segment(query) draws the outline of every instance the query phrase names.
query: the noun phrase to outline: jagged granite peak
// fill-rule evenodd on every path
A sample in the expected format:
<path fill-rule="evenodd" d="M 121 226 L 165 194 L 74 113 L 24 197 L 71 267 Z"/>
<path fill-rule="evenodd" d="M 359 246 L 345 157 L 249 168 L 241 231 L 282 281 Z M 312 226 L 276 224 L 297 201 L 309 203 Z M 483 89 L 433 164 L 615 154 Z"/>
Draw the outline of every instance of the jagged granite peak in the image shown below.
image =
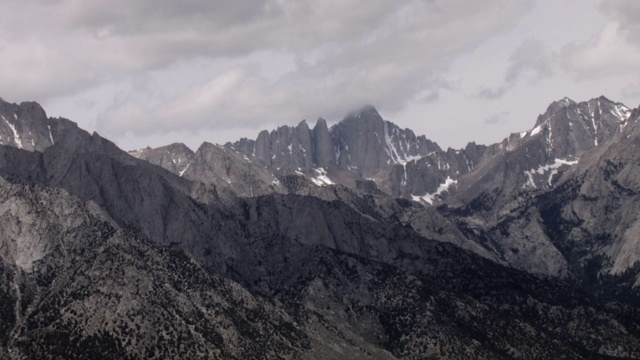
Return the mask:
<path fill-rule="evenodd" d="M 337 161 L 340 166 L 354 171 L 360 176 L 366 178 L 371 178 L 378 169 L 388 164 L 389 160 L 389 153 L 386 148 L 385 138 L 386 128 L 384 120 L 372 106 L 367 106 L 360 111 L 349 114 L 339 123 L 332 126 L 331 130 L 332 140 L 336 147 Z"/>
<path fill-rule="evenodd" d="M 554 157 L 561 158 L 570 155 L 579 158 L 583 153 L 592 149 L 599 144 L 608 141 L 624 124 L 630 115 L 630 109 L 622 104 L 611 101 L 602 95 L 601 97 L 578 103 L 566 98 L 551 104 L 545 113 L 539 116 L 533 129 L 527 132 L 522 136 L 542 136 L 546 137 L 550 154 Z"/>
<path fill-rule="evenodd" d="M 227 148 L 233 149 L 247 155 L 256 157 L 255 148 L 256 141 L 244 137 L 239 140 L 234 142 L 227 142 L 224 146 Z"/>
<path fill-rule="evenodd" d="M 314 177 L 316 171 L 327 172 L 328 176 L 340 183 L 353 185 L 358 181 L 373 177 L 380 170 L 394 164 L 404 164 L 433 152 L 441 151 L 438 145 L 422 136 L 416 136 L 410 129 L 402 129 L 390 122 L 384 120 L 373 106 L 366 106 L 361 109 L 348 114 L 342 121 L 328 129 L 326 120 L 320 118 L 311 131 L 305 121 L 294 127 L 284 126 L 270 132 L 262 130 L 255 141 L 244 139 L 231 143 L 227 143 L 226 147 L 239 151 L 249 156 L 254 156 L 277 174 L 292 174 L 300 172 Z"/>
<path fill-rule="evenodd" d="M 52 132 L 52 125 L 43 108 L 38 104 L 34 102 L 24 102 L 19 105 L 10 103 L 0 100 L 0 144 L 12 146 L 31 151 L 41 151 L 54 143 L 54 138 Z"/>
<path fill-rule="evenodd" d="M 596 291 L 605 296 L 615 297 L 628 292 L 629 288 L 640 287 L 640 247 L 638 243 L 640 232 L 639 206 L 640 202 L 639 160 L 637 147 L 640 142 L 640 128 L 637 124 L 640 114 L 636 108 L 627 118 L 625 126 L 607 142 L 601 143 L 592 151 L 584 153 L 579 162 L 568 169 L 552 188 L 511 197 L 509 201 L 496 201 L 495 192 L 487 191 L 472 199 L 470 203 L 449 213 L 452 209 L 446 209 L 447 217 L 461 216 L 457 223 L 468 230 L 467 234 L 474 233 L 504 257 L 512 266 L 549 275 L 569 277 L 587 288 L 601 286 Z M 496 208 L 502 209 L 494 220 L 486 221 L 488 212 L 494 212 Z"/>
<path fill-rule="evenodd" d="M 194 152 L 181 142 L 157 148 L 148 148 L 130 151 L 129 154 L 139 159 L 144 160 L 168 170 L 177 175 L 186 179 L 231 190 L 238 196 L 257 196 L 272 192 L 280 192 L 284 190 L 277 177 L 255 158 L 236 151 L 229 144 L 223 146 L 205 142 Z"/>
<path fill-rule="evenodd" d="M 633 113 L 624 105 L 600 97 L 579 103 L 566 99 L 553 103 L 545 113 L 539 117 L 534 128 L 526 132 L 512 135 L 501 143 L 496 153 L 474 171 L 459 178 L 455 194 L 445 200 L 446 211 L 460 216 L 459 224 L 495 251 L 511 265 L 531 272 L 563 277 L 576 278 L 582 281 L 594 275 L 592 271 L 604 274 L 612 269 L 618 272 L 633 268 L 638 252 L 631 250 L 636 244 L 625 233 L 633 234 L 633 219 L 623 214 L 636 211 L 623 205 L 636 202 L 630 198 L 618 202 L 620 192 L 607 174 L 629 166 L 633 161 L 605 160 L 601 157 L 603 153 L 625 158 L 632 154 L 633 141 L 627 142 L 638 129 Z M 614 249 L 625 249 L 623 258 L 619 257 Z M 633 190 L 625 196 L 632 196 Z"/>
<path fill-rule="evenodd" d="M 270 132 L 266 130 L 261 131 L 255 141 L 243 139 L 234 143 L 226 143 L 226 147 L 240 152 L 248 156 L 253 156 L 258 159 L 269 168 L 280 174 L 290 174 L 298 171 L 309 172 L 314 168 L 313 151 L 313 144 L 312 133 L 304 119 L 296 127 L 282 126 Z"/>
<path fill-rule="evenodd" d="M 141 159 L 162 167 L 176 174 L 180 174 L 186 169 L 194 154 L 192 150 L 183 143 L 175 143 L 168 145 L 152 149 L 151 147 L 130 151 L 129 154 L 137 158 Z"/>
<path fill-rule="evenodd" d="M 66 141 L 73 141 L 74 138 L 90 136 L 86 132 L 78 127 L 77 123 L 64 118 L 55 118 L 47 117 L 45 110 L 36 102 L 22 102 L 21 104 L 9 103 L 0 99 L 0 145 L 4 145 L 24 150 L 41 152 L 66 138 Z"/>
<path fill-rule="evenodd" d="M 402 129 L 390 122 L 383 119 L 373 106 L 366 106 L 359 111 L 351 113 L 340 122 L 331 128 L 332 139 L 337 152 L 338 164 L 347 169 L 355 171 L 361 178 L 374 178 L 378 171 L 393 164 L 404 164 L 433 152 L 441 151 L 438 145 L 422 136 L 416 137 L 411 129 Z"/>
<path fill-rule="evenodd" d="M 327 123 L 325 119 L 319 118 L 314 127 L 312 132 L 313 142 L 313 160 L 316 166 L 327 168 L 331 168 L 336 165 L 336 155 Z"/>
<path fill-rule="evenodd" d="M 608 141 L 624 126 L 631 110 L 622 104 L 613 102 L 602 96 L 579 104 L 567 97 L 551 104 L 545 113 L 539 116 L 533 128 L 528 131 L 512 134 L 500 143 L 487 146 L 479 146 L 472 142 L 462 150 L 449 149 L 445 152 L 435 151 L 417 160 L 415 164 L 396 165 L 394 169 L 385 169 L 383 173 L 377 175 L 381 188 L 393 195 L 413 198 L 422 201 L 432 203 L 436 200 L 441 200 L 469 188 L 477 188 L 466 192 L 474 195 L 464 197 L 463 202 L 468 203 L 470 199 L 486 189 L 492 181 L 500 182 L 499 188 L 506 189 L 508 197 L 523 187 L 531 189 L 550 188 L 560 177 L 561 173 L 577 162 L 582 155 L 594 149 L 600 144 Z M 510 164 L 504 168 L 505 161 Z"/>
<path fill-rule="evenodd" d="M 447 175 L 457 181 L 456 192 L 462 194 L 456 198 L 457 203 L 467 203 L 484 192 L 499 189 L 500 196 L 506 202 L 523 189 L 537 190 L 551 188 L 561 177 L 562 173 L 576 164 L 583 155 L 593 150 L 601 144 L 608 142 L 624 127 L 631 110 L 622 104 L 613 102 L 602 96 L 585 102 L 578 103 L 567 98 L 552 103 L 544 114 L 538 117 L 532 130 L 512 134 L 500 143 L 486 147 L 472 155 L 473 147 L 463 149 L 460 153 L 466 158 L 473 158 L 473 171 L 466 171 L 455 166 L 457 176 Z"/>
<path fill-rule="evenodd" d="M 383 119 L 375 108 L 369 105 L 350 113 L 340 122 L 325 130 L 326 121 L 319 120 L 311 134 L 307 135 L 307 127 L 282 127 L 270 132 L 262 131 L 256 141 L 242 140 L 230 146 L 248 155 L 254 155 L 272 170 L 281 174 L 292 174 L 298 171 L 313 175 L 314 169 L 323 168 L 332 180 L 351 186 L 362 180 L 369 179 L 375 181 L 378 189 L 390 195 L 414 199 L 429 203 L 440 200 L 473 184 L 478 176 L 469 176 L 459 184 L 460 178 L 473 171 L 483 175 L 490 174 L 492 163 L 499 163 L 502 157 L 515 152 L 522 155 L 508 155 L 512 160 L 518 162 L 517 179 L 510 180 L 514 187 L 542 188 L 551 186 L 558 174 L 579 159 L 582 154 L 593 149 L 599 143 L 607 141 L 623 124 L 630 111 L 625 106 L 601 97 L 581 104 L 567 98 L 552 103 L 544 114 L 540 116 L 531 130 L 510 136 L 501 143 L 487 146 L 470 143 L 462 150 L 448 149 L 444 152 L 436 143 Z M 296 141 L 304 151 L 292 154 Z M 310 158 L 307 144 L 310 136 L 312 144 Z M 325 137 L 329 132 L 330 140 Z"/>
<path fill-rule="evenodd" d="M 431 204 L 453 190 L 457 185 L 457 178 L 473 170 L 476 166 L 484 161 L 484 156 L 492 153 L 493 148 L 471 142 L 462 151 L 449 148 L 445 152 L 437 148 L 424 155 L 408 162 L 403 162 L 384 168 L 377 173 L 374 178 L 380 187 L 390 195 L 408 198 Z"/>

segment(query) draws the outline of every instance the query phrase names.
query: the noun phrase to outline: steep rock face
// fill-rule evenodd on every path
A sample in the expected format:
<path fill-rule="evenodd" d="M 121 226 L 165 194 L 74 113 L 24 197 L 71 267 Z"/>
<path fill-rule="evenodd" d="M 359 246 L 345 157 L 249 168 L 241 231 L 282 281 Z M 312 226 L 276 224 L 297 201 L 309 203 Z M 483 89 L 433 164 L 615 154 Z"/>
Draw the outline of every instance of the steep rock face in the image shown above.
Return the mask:
<path fill-rule="evenodd" d="M 391 164 L 407 162 L 426 155 L 431 152 L 440 150 L 436 144 L 423 137 L 418 137 L 409 129 L 401 129 L 394 124 L 384 120 L 373 107 L 367 106 L 358 112 L 348 115 L 344 120 L 332 127 L 331 131 L 333 140 L 338 152 L 338 163 L 349 169 L 355 169 L 358 175 L 364 178 L 371 178 L 381 169 Z"/>
<path fill-rule="evenodd" d="M 313 129 L 312 137 L 313 139 L 313 160 L 316 165 L 327 169 L 332 168 L 336 165 L 336 158 L 333 144 L 331 140 L 331 136 L 325 119 L 319 118 Z"/>
<path fill-rule="evenodd" d="M 391 159 L 388 150 L 385 136 L 386 132 L 386 126 L 384 121 L 373 107 L 366 107 L 362 111 L 349 115 L 341 122 L 332 127 L 332 133 L 333 141 L 336 145 L 338 164 L 349 169 L 353 169 L 361 176 L 367 178 L 372 177 L 376 170 L 390 163 Z"/>
<path fill-rule="evenodd" d="M 292 173 L 295 171 L 309 171 L 314 167 L 313 156 L 313 147 L 311 131 L 305 121 L 301 121 L 296 127 L 282 126 L 270 133 L 266 131 L 261 132 L 252 147 L 246 139 L 233 144 L 229 143 L 227 147 L 241 152 L 249 156 L 254 156 L 269 168 L 278 173 Z"/>

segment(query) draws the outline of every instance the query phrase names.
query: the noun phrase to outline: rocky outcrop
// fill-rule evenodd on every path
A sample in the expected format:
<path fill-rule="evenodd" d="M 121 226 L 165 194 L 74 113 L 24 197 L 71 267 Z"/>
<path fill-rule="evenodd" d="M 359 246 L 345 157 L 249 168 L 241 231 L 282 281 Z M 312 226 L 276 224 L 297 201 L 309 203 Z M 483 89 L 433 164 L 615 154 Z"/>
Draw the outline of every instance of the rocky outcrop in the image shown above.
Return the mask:
<path fill-rule="evenodd" d="M 194 152 L 182 143 L 174 143 L 169 145 L 153 149 L 149 147 L 137 150 L 129 151 L 129 154 L 139 159 L 141 159 L 162 167 L 176 174 L 182 175 L 191 161 L 194 154 Z"/>
<path fill-rule="evenodd" d="M 260 163 L 249 157 L 227 148 L 205 142 L 197 150 L 183 171 L 179 175 L 187 179 L 230 189 L 239 196 L 257 196 L 274 192 L 280 192 L 284 191 L 278 178 Z"/>

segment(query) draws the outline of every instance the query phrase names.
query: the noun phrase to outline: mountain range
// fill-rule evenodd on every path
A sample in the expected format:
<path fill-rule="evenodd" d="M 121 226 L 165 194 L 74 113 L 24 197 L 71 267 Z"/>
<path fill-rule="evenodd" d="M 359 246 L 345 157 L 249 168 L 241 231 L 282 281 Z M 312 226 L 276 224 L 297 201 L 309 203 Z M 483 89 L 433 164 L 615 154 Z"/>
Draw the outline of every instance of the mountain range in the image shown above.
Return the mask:
<path fill-rule="evenodd" d="M 640 111 L 601 97 L 578 103 L 566 98 L 552 103 L 527 132 L 509 134 L 501 143 L 443 150 L 435 142 L 383 119 L 373 106 L 365 106 L 331 127 L 320 118 L 311 129 L 306 122 L 259 133 L 255 140 L 243 139 L 221 145 L 203 143 L 195 152 L 181 143 L 126 152 L 96 133 L 90 134 L 68 119 L 48 117 L 37 103 L 12 104 L 0 101 L 0 358 L 12 359 L 213 358 L 392 359 L 434 358 L 443 359 L 640 358 L 640 243 L 640 154 Z"/>

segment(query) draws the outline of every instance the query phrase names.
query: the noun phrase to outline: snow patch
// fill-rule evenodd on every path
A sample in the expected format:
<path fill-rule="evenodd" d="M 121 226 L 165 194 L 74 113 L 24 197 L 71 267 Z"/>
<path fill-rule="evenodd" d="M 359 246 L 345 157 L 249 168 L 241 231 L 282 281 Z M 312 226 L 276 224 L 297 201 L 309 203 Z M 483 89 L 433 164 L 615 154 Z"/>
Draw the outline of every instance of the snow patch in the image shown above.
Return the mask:
<path fill-rule="evenodd" d="M 331 185 L 335 184 L 327 175 L 327 170 L 321 167 L 319 168 L 314 169 L 314 171 L 317 175 L 310 180 L 316 185 L 321 186 Z"/>
<path fill-rule="evenodd" d="M 528 179 L 527 182 L 523 187 L 537 188 L 534 177 L 534 174 L 543 175 L 548 172 L 547 182 L 546 180 L 548 186 L 552 186 L 553 177 L 557 174 L 560 167 L 565 165 L 572 166 L 578 163 L 578 160 L 571 161 L 564 159 L 554 159 L 553 163 L 541 166 L 536 169 L 529 170 L 524 172 Z"/>
<path fill-rule="evenodd" d="M 598 141 L 597 139 L 598 135 L 598 127 L 594 117 L 591 118 L 593 128 L 594 130 L 594 145 L 597 146 L 598 146 Z"/>
<path fill-rule="evenodd" d="M 542 131 L 542 124 L 539 125 L 535 127 L 535 128 L 531 130 L 531 136 L 534 136 L 538 134 Z"/>
<path fill-rule="evenodd" d="M 627 121 L 631 114 L 631 110 L 625 106 L 623 105 L 615 105 L 614 108 L 615 115 L 623 122 Z"/>
<path fill-rule="evenodd" d="M 52 145 L 54 144 L 54 140 L 53 139 L 50 125 L 46 125 L 48 126 L 49 133 L 49 137 Z"/>
<path fill-rule="evenodd" d="M 399 163 L 405 165 L 410 162 L 420 160 L 418 159 L 422 159 L 422 156 L 405 156 L 405 158 L 404 159 L 399 161 Z"/>
<path fill-rule="evenodd" d="M 457 180 L 452 179 L 448 176 L 443 183 L 439 185 L 438 189 L 433 193 L 428 193 L 423 196 L 416 196 L 411 194 L 412 199 L 419 202 L 422 201 L 431 204 L 433 203 L 433 200 L 440 196 L 443 192 L 447 192 L 451 186 L 457 184 Z"/>
<path fill-rule="evenodd" d="M 189 167 L 190 164 L 187 164 L 187 165 L 183 170 L 179 172 L 179 176 L 182 177 L 183 175 Z"/>
<path fill-rule="evenodd" d="M 388 165 L 392 162 L 396 164 L 401 164 L 405 165 L 409 162 L 423 158 L 421 156 L 410 155 L 406 152 L 408 152 L 410 148 L 409 144 L 406 140 L 406 133 L 398 134 L 398 129 L 394 127 L 393 128 L 389 127 L 387 122 L 384 122 L 384 133 L 386 146 L 385 150 L 390 158 L 387 162 Z M 398 140 L 398 146 L 394 145 L 392 135 L 396 135 L 402 137 L 402 140 Z"/>
<path fill-rule="evenodd" d="M 394 146 L 393 146 L 391 137 L 388 133 L 388 127 L 386 122 L 384 122 L 384 131 L 385 141 L 387 146 L 385 150 L 391 159 L 394 163 L 398 163 L 399 157 Z"/>
<path fill-rule="evenodd" d="M 21 138 L 15 126 L 8 121 L 2 115 L 2 117 L 5 122 L 10 128 L 12 131 L 14 135 L 14 140 L 16 144 L 19 149 L 23 149 L 23 146 Z"/>

